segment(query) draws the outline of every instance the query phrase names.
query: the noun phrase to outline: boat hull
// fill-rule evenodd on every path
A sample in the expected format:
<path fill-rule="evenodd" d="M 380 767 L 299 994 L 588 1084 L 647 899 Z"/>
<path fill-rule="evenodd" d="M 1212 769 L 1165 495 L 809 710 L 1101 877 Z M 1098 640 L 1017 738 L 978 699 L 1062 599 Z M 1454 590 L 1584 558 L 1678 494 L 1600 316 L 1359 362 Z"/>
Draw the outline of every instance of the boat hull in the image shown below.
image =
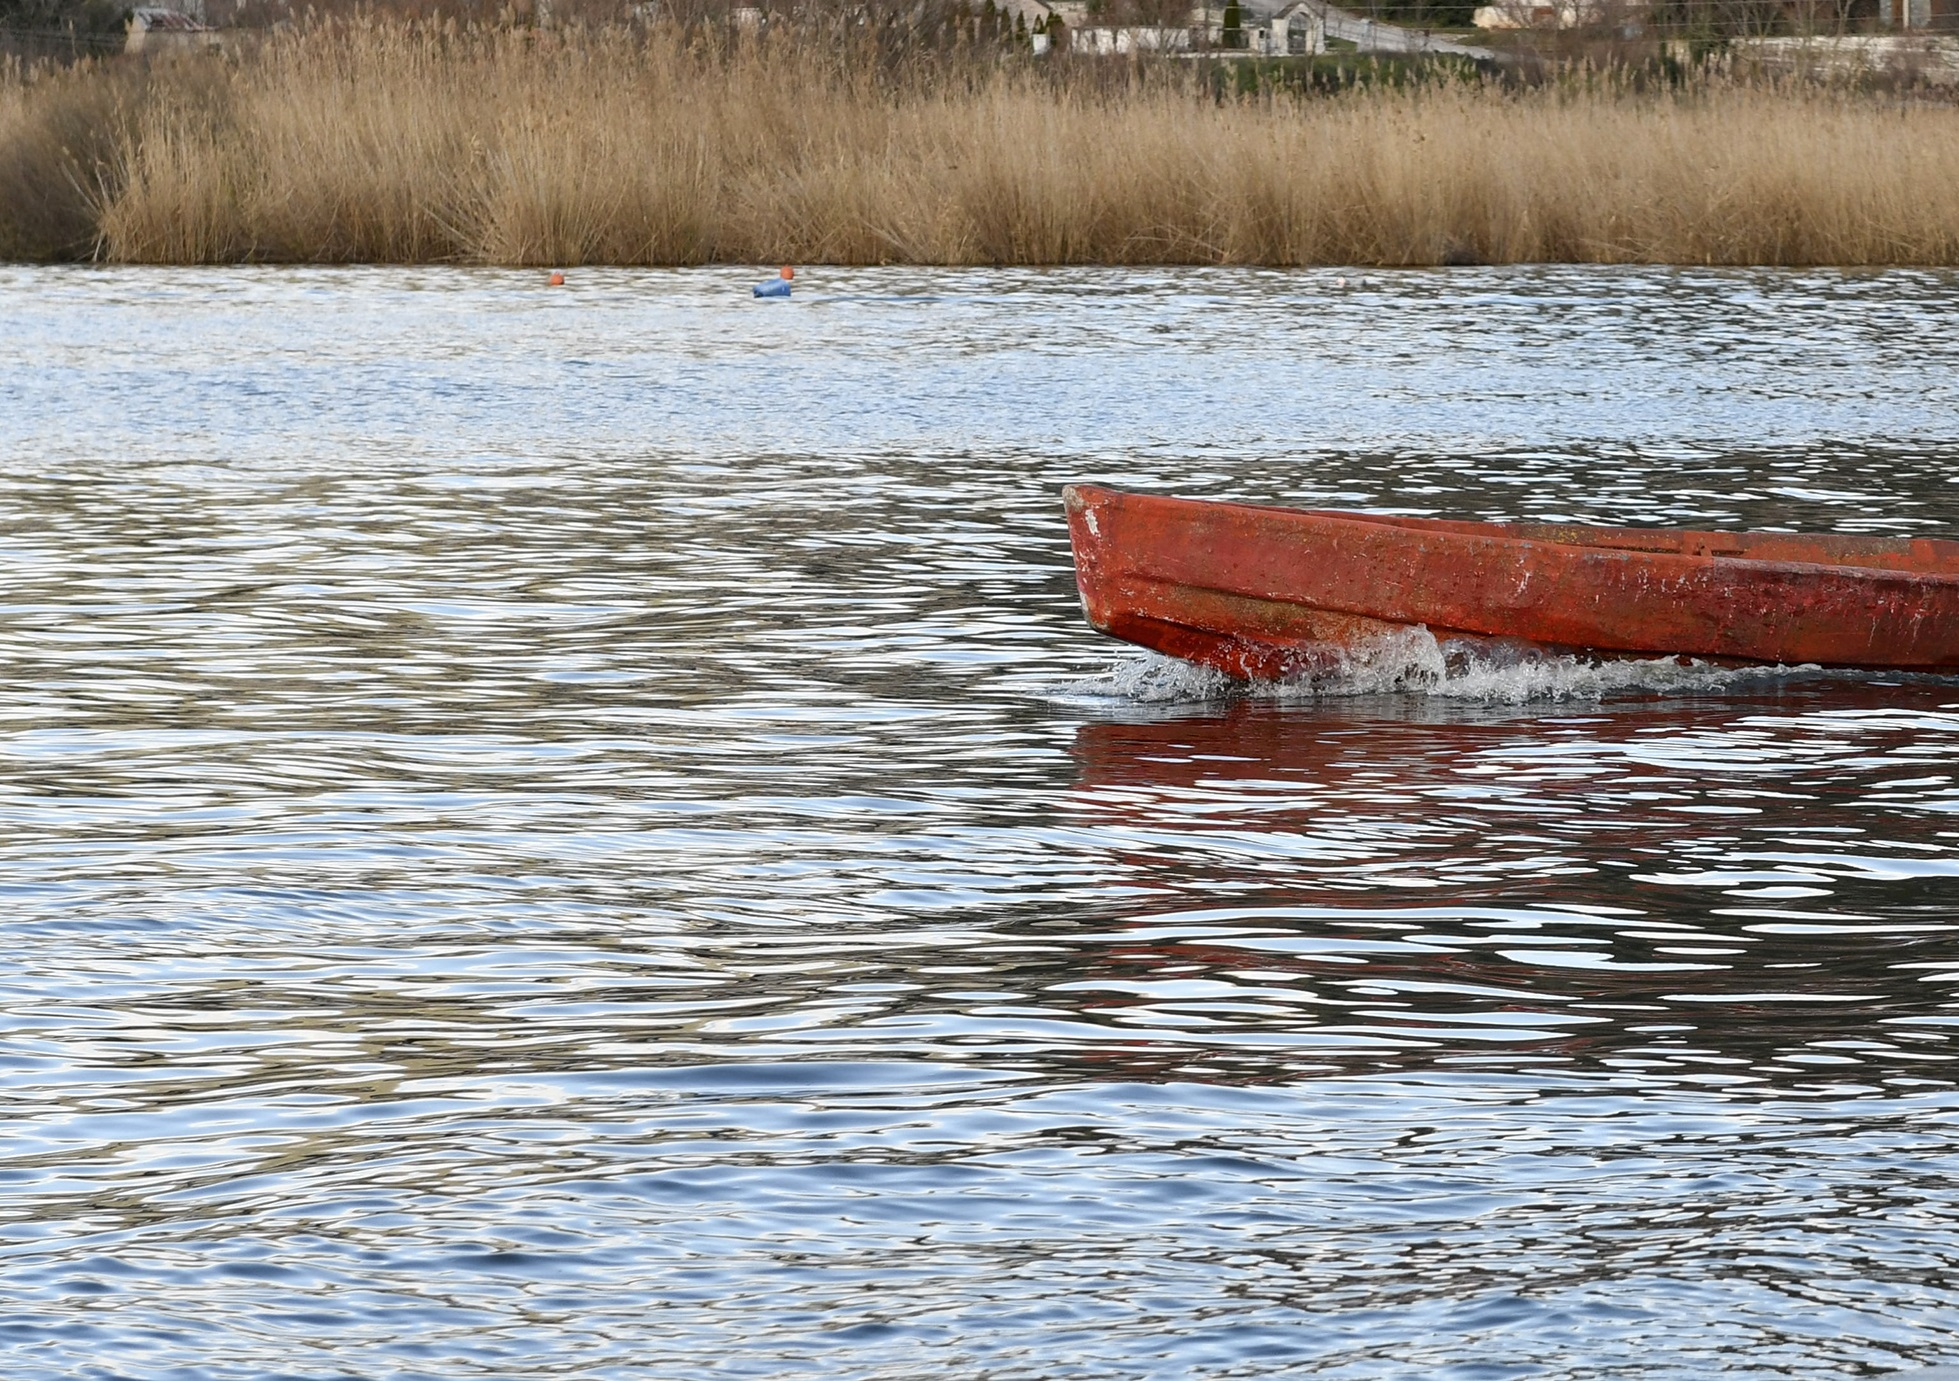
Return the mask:
<path fill-rule="evenodd" d="M 1331 669 L 1374 647 L 1422 628 L 1444 645 L 1517 655 L 1571 652 L 1602 656 L 1682 656 L 1723 662 L 1959 671 L 1959 543 L 1938 540 L 1765 533 L 1683 532 L 1562 525 L 1483 524 L 1267 507 L 1132 494 L 1091 486 L 1071 486 L 1065 493 L 1079 586 L 1090 623 L 1105 633 L 1245 679 L 1279 679 Z"/>

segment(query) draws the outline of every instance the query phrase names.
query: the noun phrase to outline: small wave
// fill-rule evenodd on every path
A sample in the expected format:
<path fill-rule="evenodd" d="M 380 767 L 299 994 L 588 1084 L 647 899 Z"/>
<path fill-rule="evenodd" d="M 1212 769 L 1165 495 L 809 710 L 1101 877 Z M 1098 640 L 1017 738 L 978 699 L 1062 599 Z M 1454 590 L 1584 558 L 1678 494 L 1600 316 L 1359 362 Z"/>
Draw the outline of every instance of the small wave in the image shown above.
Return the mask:
<path fill-rule="evenodd" d="M 1062 698 L 1112 699 L 1144 704 L 1183 704 L 1225 699 L 1246 693 L 1246 686 L 1208 667 L 1139 648 L 1121 657 L 1107 672 L 1069 682 L 1060 688 Z"/>
<path fill-rule="evenodd" d="M 1279 681 L 1239 682 L 1214 670 L 1138 648 L 1102 675 L 1080 679 L 1064 688 L 1064 695 L 1152 704 L 1194 703 L 1244 697 L 1284 701 L 1391 694 L 1411 694 L 1487 703 L 1600 699 L 1626 693 L 1706 693 L 1830 674 L 1814 664 L 1733 666 L 1676 656 L 1629 658 L 1557 653 L 1481 640 L 1439 639 L 1426 629 L 1411 626 L 1354 647 L 1330 648 L 1318 666 Z"/>

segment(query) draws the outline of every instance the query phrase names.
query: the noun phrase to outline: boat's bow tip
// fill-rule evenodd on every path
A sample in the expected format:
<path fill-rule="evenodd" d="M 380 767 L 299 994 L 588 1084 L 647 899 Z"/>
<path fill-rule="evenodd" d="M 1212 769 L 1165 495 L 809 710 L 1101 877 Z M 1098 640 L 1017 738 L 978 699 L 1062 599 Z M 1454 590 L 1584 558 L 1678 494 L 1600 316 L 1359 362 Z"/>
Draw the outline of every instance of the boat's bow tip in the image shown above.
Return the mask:
<path fill-rule="evenodd" d="M 1069 484 L 1063 487 L 1062 495 L 1067 515 L 1070 543 L 1075 563 L 1077 583 L 1089 623 L 1100 631 L 1108 632 L 1110 616 L 1102 568 L 1105 540 L 1102 523 L 1098 520 L 1099 501 L 1108 491 L 1092 485 Z"/>
<path fill-rule="evenodd" d="M 1087 483 L 1071 483 L 1063 486 L 1062 497 L 1064 504 L 1071 513 L 1085 509 L 1099 502 L 1105 502 L 1118 493 L 1099 484 Z"/>

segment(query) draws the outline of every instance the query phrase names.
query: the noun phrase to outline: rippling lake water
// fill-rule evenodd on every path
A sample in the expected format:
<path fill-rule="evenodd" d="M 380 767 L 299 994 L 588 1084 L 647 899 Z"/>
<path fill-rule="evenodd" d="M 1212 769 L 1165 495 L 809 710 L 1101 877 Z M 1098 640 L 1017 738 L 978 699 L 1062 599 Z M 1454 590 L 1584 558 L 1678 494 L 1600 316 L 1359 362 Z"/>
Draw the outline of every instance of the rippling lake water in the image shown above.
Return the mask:
<path fill-rule="evenodd" d="M 1416 273 L 807 271 L 791 303 L 752 301 L 753 272 L 497 272 L 0 269 L 0 988 L 0 1341 L 6 1378 L 819 1377 L 1850 1378 L 1959 1358 L 1959 783 L 1959 680 L 1664 670 L 1465 680 L 1417 692 L 1233 697 L 1088 631 L 1074 595 L 1058 488 L 1078 478 L 1183 494 L 1469 516 L 1950 534 L 1959 529 L 1959 277 L 1544 268 Z"/>

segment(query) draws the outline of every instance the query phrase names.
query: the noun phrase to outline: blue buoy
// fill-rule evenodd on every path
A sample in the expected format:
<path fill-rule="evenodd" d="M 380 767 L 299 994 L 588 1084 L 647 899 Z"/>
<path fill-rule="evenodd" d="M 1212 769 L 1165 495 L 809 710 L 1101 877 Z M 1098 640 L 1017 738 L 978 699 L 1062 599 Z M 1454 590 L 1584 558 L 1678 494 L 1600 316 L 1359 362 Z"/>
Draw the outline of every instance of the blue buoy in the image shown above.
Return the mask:
<path fill-rule="evenodd" d="M 787 298 L 791 296 L 792 285 L 789 280 L 780 278 L 754 286 L 753 292 L 757 298 Z"/>

